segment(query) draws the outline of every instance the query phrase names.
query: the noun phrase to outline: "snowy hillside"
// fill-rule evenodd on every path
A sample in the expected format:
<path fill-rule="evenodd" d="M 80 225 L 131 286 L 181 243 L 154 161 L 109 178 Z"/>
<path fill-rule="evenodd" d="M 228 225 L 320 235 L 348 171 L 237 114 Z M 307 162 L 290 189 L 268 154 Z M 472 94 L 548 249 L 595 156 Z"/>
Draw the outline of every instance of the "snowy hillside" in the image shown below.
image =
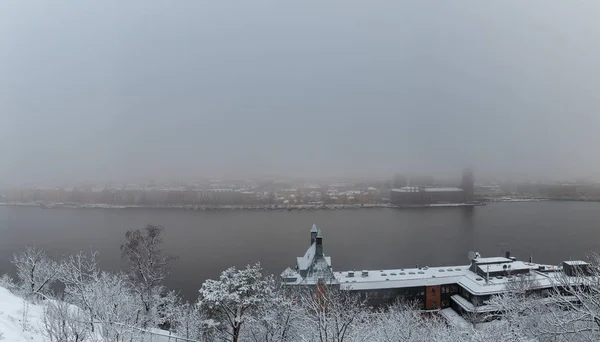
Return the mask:
<path fill-rule="evenodd" d="M 0 287 L 0 342 L 46 342 L 50 340 L 44 335 L 44 321 L 43 317 L 44 311 L 44 304 L 33 304 L 15 295 L 5 288 Z M 145 340 L 150 340 L 154 342 L 172 341 L 174 334 L 169 338 L 170 332 L 158 329 L 148 329 L 152 331 Z M 104 340 L 99 336 L 95 338 L 99 341 Z M 143 333 L 142 340 L 144 335 L 149 333 Z"/>
<path fill-rule="evenodd" d="M 16 296 L 3 287 L 0 287 L 0 340 L 14 342 L 43 342 L 43 306 L 31 304 Z"/>

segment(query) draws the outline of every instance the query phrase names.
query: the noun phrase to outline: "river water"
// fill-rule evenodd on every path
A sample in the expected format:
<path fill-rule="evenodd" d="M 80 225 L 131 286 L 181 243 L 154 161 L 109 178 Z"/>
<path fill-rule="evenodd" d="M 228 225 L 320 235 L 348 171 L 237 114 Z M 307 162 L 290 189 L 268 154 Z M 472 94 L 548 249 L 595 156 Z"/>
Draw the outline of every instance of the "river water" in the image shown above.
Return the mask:
<path fill-rule="evenodd" d="M 157 224 L 165 227 L 165 253 L 178 257 L 166 282 L 170 288 L 180 290 L 187 300 L 194 300 L 203 281 L 208 278 L 216 278 L 221 271 L 231 266 L 241 267 L 259 261 L 268 272 L 278 274 L 286 267 L 295 265 L 295 257 L 303 255 L 310 242 L 309 230 L 314 222 L 323 232 L 325 253 L 331 256 L 334 270 L 414 267 L 417 262 L 420 266 L 463 265 L 468 263 L 467 254 L 470 250 L 479 251 L 483 256 L 500 255 L 505 248 L 520 259 L 528 259 L 531 254 L 536 262 L 555 263 L 568 259 L 582 258 L 591 251 L 600 251 L 600 203 L 568 202 L 523 202 L 519 203 L 493 203 L 483 207 L 467 208 L 389 209 L 370 209 L 315 211 L 223 211 L 201 212 L 177 210 L 143 209 L 47 209 L 32 207 L 0 207 L 0 274 L 14 271 L 9 258 L 27 244 L 34 243 L 56 257 L 92 249 L 100 251 L 101 266 L 108 270 L 119 270 L 122 266 L 120 247 L 126 230 L 139 229 L 148 224 Z"/>

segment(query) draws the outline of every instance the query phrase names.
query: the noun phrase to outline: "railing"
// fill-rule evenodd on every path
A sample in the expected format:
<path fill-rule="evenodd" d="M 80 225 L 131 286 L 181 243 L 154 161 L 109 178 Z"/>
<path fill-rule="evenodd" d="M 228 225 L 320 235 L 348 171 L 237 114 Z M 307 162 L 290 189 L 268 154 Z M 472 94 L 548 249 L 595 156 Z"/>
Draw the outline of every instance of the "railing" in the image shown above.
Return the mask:
<path fill-rule="evenodd" d="M 172 336 L 170 332 L 167 334 L 160 332 L 153 331 L 121 323 L 112 322 L 112 324 L 123 326 L 135 330 L 140 331 L 144 341 L 145 342 L 201 342 L 201 341 L 193 339 L 173 335 Z M 99 322 L 94 322 L 94 324 L 103 324 L 105 323 Z"/>
<path fill-rule="evenodd" d="M 149 331 L 140 329 L 143 333 L 144 341 L 153 342 L 200 342 L 200 341 L 192 339 L 177 336 L 173 335 L 156 332 Z"/>

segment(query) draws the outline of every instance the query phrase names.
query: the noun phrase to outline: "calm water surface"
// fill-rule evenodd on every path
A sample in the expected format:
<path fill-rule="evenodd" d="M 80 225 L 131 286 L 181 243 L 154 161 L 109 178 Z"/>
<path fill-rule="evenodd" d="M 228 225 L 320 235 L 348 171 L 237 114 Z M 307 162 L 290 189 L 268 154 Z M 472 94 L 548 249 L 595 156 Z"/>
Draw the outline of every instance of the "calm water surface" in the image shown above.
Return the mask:
<path fill-rule="evenodd" d="M 278 274 L 286 267 L 294 265 L 295 257 L 302 256 L 310 241 L 309 230 L 313 223 L 323 230 L 325 253 L 331 256 L 334 270 L 413 267 L 417 262 L 421 265 L 445 265 L 468 264 L 467 251 L 477 250 L 483 255 L 499 255 L 506 243 L 514 256 L 527 260 L 531 253 L 537 262 L 557 263 L 564 259 L 581 258 L 591 251 L 600 251 L 600 203 L 564 202 L 532 202 L 528 203 L 495 203 L 484 207 L 468 208 L 445 208 L 398 210 L 394 209 L 375 209 L 324 211 L 202 212 L 144 209 L 109 210 L 97 209 L 47 209 L 24 207 L 0 207 L 0 274 L 14 271 L 10 261 L 11 255 L 32 242 L 58 256 L 94 249 L 100 252 L 101 266 L 112 271 L 122 267 L 120 246 L 127 230 L 142 228 L 149 223 L 165 226 L 165 251 L 178 258 L 167 281 L 168 287 L 180 290 L 190 300 L 197 298 L 197 291 L 204 279 L 217 277 L 222 270 L 231 266 L 241 267 L 259 260 L 267 271 Z"/>

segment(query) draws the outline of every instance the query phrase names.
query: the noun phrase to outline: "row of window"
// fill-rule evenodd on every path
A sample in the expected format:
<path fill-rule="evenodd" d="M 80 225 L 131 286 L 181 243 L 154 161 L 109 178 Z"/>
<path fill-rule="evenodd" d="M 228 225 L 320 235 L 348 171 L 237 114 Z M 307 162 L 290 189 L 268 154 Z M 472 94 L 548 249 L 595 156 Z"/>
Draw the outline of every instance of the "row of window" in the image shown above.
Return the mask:
<path fill-rule="evenodd" d="M 441 293 L 444 294 L 448 293 L 449 294 L 454 294 L 458 293 L 458 285 L 454 284 L 452 285 L 442 285 L 441 288 Z"/>

